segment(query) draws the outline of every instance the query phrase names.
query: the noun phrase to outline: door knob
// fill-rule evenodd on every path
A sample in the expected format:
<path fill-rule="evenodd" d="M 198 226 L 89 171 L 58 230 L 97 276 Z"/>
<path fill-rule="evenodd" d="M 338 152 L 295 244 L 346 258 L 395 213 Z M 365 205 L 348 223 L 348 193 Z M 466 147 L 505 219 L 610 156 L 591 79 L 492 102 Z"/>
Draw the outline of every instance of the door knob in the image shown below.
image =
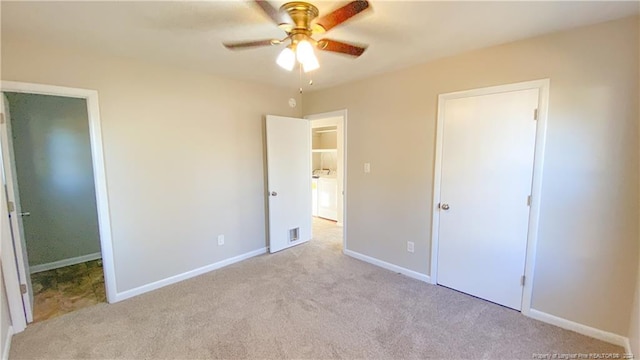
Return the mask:
<path fill-rule="evenodd" d="M 25 217 L 25 216 L 29 216 L 31 215 L 30 212 L 23 212 L 19 213 L 19 215 Z"/>
<path fill-rule="evenodd" d="M 449 210 L 449 208 L 450 208 L 448 204 L 444 203 L 441 205 L 441 209 L 445 210 Z"/>
<path fill-rule="evenodd" d="M 273 191 L 269 194 L 272 196 L 277 196 L 277 192 Z"/>

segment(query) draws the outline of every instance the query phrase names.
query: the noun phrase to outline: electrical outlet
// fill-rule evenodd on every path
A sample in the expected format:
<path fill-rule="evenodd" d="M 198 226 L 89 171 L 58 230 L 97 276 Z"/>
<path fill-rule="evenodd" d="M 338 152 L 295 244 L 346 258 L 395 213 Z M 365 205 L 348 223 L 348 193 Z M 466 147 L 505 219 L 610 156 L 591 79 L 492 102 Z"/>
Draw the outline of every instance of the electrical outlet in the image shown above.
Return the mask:
<path fill-rule="evenodd" d="M 224 245 L 224 241 L 225 241 L 224 235 L 218 235 L 217 240 L 219 246 L 222 245 Z"/>
<path fill-rule="evenodd" d="M 414 253 L 414 242 L 408 241 L 407 244 L 407 251 L 411 253 Z"/>
<path fill-rule="evenodd" d="M 364 173 L 370 173 L 371 169 L 370 168 L 370 163 L 364 163 Z"/>

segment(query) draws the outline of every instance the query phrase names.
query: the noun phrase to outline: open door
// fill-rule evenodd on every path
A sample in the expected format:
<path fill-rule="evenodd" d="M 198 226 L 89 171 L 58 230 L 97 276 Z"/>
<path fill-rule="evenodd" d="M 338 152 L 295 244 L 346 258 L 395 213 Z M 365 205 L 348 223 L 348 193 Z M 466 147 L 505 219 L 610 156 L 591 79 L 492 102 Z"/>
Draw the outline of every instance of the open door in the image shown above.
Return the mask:
<path fill-rule="evenodd" d="M 11 230 L 15 252 L 17 266 L 25 313 L 28 322 L 33 322 L 33 297 L 25 239 L 22 218 L 23 214 L 21 210 L 16 173 L 11 132 L 11 118 L 7 100 L 3 92 L 0 98 L 0 103 L 4 119 L 0 125 L 0 138 L 3 168 L 4 172 L 3 187 L 1 190 L 6 192 L 8 202 Z"/>
<path fill-rule="evenodd" d="M 271 253 L 311 240 L 311 202 L 312 198 L 311 189 L 311 146 L 310 123 L 305 119 L 281 117 L 268 115 L 266 119 L 267 166 L 268 175 L 269 233 L 269 245 Z"/>

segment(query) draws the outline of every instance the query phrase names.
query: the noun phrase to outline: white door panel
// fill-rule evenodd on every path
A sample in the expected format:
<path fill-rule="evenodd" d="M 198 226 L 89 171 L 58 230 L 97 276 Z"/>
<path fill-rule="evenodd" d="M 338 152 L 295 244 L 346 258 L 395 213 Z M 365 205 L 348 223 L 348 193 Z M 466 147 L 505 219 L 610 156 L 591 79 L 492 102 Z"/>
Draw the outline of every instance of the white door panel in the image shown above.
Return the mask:
<path fill-rule="evenodd" d="M 310 125 L 308 120 L 304 119 L 282 117 L 269 115 L 266 119 L 266 124 L 269 207 L 269 243 L 271 253 L 311 240 L 311 203 L 312 199 L 311 190 L 311 146 Z"/>
<path fill-rule="evenodd" d="M 449 210 L 440 209 L 438 262 L 438 283 L 515 309 L 521 309 L 522 292 L 521 277 L 524 273 L 529 213 L 527 199 L 531 192 L 535 143 L 536 125 L 533 115 L 538 103 L 538 89 L 533 89 L 446 100 L 445 107 L 440 200 Z"/>
<path fill-rule="evenodd" d="M 19 280 L 21 284 L 26 286 L 26 292 L 22 294 L 25 313 L 27 322 L 33 322 L 33 295 L 25 239 L 23 222 L 21 216 L 22 212 L 15 166 L 15 158 L 13 150 L 13 143 L 11 133 L 11 121 L 10 110 L 8 106 L 8 101 L 3 93 L 0 101 L 5 120 L 3 124 L 0 124 L 0 135 L 1 151 L 4 175 L 3 187 L 2 191 L 6 191 L 8 201 L 13 202 L 13 209 L 10 213 L 11 232 L 14 245 Z"/>

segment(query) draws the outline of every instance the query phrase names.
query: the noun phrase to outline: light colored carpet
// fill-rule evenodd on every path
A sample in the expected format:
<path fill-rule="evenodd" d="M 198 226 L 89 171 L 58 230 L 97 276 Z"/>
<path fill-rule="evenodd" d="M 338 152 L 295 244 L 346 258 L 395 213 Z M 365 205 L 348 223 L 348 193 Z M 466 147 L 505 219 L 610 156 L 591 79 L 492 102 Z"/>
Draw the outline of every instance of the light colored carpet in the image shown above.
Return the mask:
<path fill-rule="evenodd" d="M 54 358 L 198 359 L 219 358 L 361 358 L 386 359 L 411 358 L 478 358 L 532 359 L 532 354 L 621 353 L 621 348 L 527 318 L 515 311 L 448 289 L 423 283 L 348 257 L 341 253 L 341 229 L 327 221 L 315 220 L 316 236 L 311 242 L 271 255 L 260 256 L 117 304 L 101 304 L 29 326 L 26 331 L 14 337 L 10 359 Z"/>

